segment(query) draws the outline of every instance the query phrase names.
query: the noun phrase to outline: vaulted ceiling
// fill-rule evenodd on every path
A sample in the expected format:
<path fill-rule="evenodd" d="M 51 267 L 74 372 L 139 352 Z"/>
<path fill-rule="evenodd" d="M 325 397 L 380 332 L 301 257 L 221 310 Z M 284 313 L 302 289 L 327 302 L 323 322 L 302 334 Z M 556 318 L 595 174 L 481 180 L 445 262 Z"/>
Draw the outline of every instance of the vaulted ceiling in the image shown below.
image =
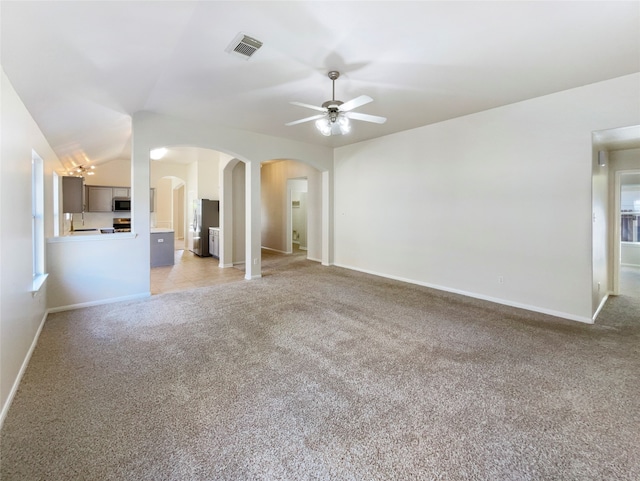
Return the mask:
<path fill-rule="evenodd" d="M 468 1 L 287 1 L 42 1 L 1 1 L 2 68 L 57 154 L 67 164 L 106 161 L 130 156 L 131 114 L 144 110 L 306 142 L 337 147 L 640 71 L 640 1 Z M 316 114 L 290 101 L 319 105 L 332 97 L 329 69 L 342 73 L 335 85 L 336 98 L 345 101 L 366 94 L 375 100 L 356 111 L 389 118 L 383 125 L 355 121 L 348 135 L 322 137 L 311 122 L 285 127 L 285 123 Z M 262 41 L 264 45 L 247 61 L 224 51 L 239 32 Z"/>

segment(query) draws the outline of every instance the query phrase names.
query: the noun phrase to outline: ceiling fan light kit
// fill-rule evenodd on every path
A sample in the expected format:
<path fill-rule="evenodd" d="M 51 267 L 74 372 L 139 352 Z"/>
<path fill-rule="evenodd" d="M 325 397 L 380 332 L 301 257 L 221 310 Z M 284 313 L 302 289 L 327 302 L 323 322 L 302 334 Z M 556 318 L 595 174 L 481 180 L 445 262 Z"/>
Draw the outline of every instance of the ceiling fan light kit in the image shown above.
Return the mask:
<path fill-rule="evenodd" d="M 316 127 L 323 136 L 338 135 L 343 135 L 349 133 L 351 129 L 350 119 L 372 122 L 381 124 L 387 121 L 385 117 L 376 116 L 354 112 L 352 110 L 373 101 L 371 97 L 362 95 L 347 102 L 343 102 L 335 99 L 335 80 L 339 78 L 340 74 L 338 71 L 329 71 L 328 76 L 332 81 L 333 86 L 332 91 L 332 100 L 326 101 L 320 107 L 313 105 L 296 102 L 291 102 L 291 104 L 319 111 L 324 113 L 302 119 L 284 124 L 290 126 L 309 121 L 315 120 Z"/>

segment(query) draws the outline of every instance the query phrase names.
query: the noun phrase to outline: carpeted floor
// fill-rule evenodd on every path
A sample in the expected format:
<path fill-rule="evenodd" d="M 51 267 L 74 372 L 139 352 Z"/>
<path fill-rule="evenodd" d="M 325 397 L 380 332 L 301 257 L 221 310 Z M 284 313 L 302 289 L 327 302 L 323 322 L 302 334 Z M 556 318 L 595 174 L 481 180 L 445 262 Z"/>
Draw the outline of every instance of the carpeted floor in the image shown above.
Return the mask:
<path fill-rule="evenodd" d="M 50 315 L 1 433 L 1 480 L 607 480 L 639 480 L 640 471 L 640 300 L 623 295 L 608 302 L 596 325 L 584 325 L 307 261 L 303 257 L 274 258 L 265 263 L 264 278 L 160 295 L 148 299 L 94 307 Z"/>

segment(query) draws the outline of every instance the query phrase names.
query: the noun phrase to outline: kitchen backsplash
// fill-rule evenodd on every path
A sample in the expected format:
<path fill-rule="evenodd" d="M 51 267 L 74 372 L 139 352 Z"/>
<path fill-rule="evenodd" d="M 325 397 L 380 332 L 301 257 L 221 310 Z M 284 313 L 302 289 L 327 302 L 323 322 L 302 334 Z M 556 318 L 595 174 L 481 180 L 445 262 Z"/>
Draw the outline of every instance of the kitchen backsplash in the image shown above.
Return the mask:
<path fill-rule="evenodd" d="M 74 229 L 91 228 L 96 228 L 113 227 L 113 218 L 120 217 L 126 217 L 131 218 L 131 213 L 127 212 L 121 212 L 117 213 L 109 212 L 101 213 L 95 213 L 73 214 L 73 221 Z M 64 216 L 64 235 L 68 235 L 70 231 L 71 223 L 70 219 L 67 219 L 69 213 Z M 150 213 L 150 228 L 156 227 L 155 223 L 156 219 L 155 213 Z"/>

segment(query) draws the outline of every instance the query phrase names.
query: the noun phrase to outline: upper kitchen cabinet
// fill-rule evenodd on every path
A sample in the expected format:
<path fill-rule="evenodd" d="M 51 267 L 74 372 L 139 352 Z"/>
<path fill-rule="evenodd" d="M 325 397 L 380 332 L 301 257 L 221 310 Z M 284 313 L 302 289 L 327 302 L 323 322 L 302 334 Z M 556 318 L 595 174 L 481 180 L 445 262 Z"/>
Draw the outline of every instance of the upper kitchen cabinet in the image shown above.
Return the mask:
<path fill-rule="evenodd" d="M 113 187 L 113 197 L 118 197 L 125 198 L 130 197 L 130 188 L 124 187 Z"/>
<path fill-rule="evenodd" d="M 87 212 L 112 212 L 113 187 L 93 186 L 87 186 Z"/>
<path fill-rule="evenodd" d="M 84 211 L 83 198 L 83 177 L 66 176 L 62 176 L 62 195 L 63 213 L 81 213 Z"/>

